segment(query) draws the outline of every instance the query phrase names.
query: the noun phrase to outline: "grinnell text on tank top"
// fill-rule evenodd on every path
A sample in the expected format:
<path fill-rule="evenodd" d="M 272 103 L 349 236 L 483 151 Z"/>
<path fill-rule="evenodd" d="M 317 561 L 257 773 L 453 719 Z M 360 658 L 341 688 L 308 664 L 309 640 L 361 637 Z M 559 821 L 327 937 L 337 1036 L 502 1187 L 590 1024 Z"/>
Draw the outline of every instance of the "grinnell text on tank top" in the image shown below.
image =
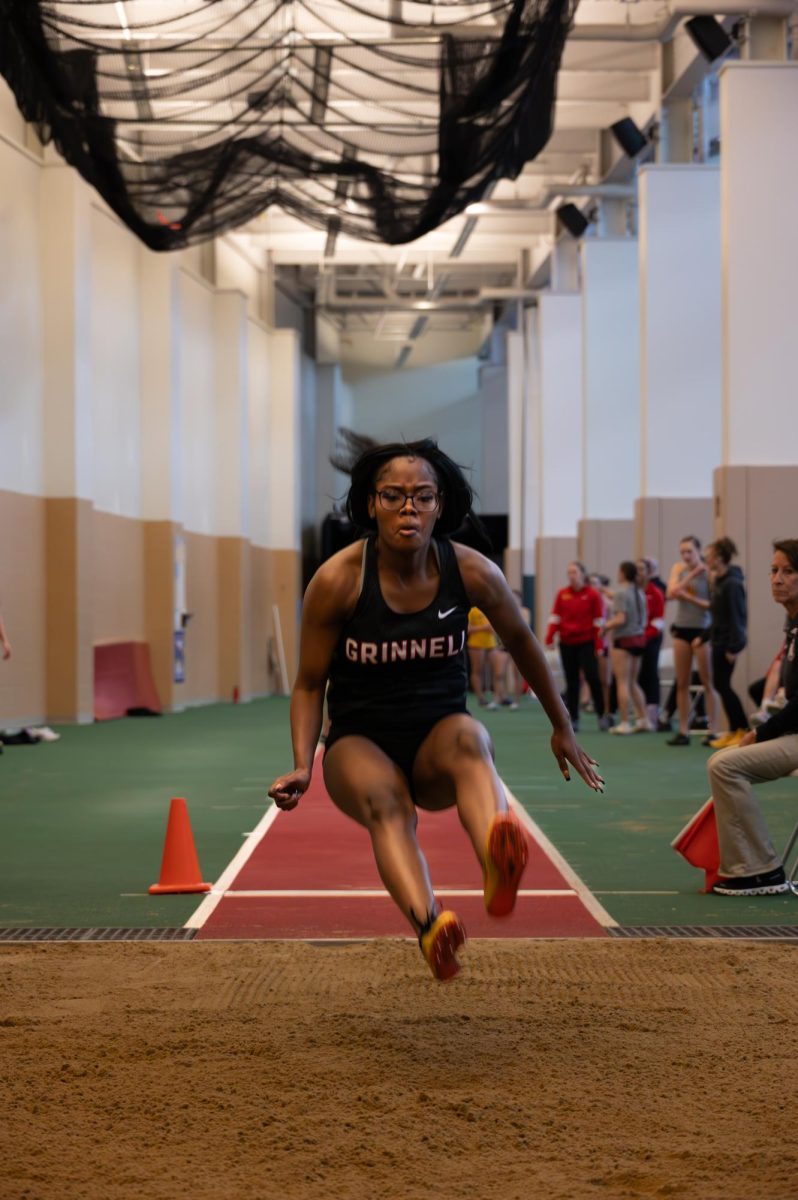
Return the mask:
<path fill-rule="evenodd" d="M 464 711 L 467 677 L 465 652 L 469 604 L 453 548 L 448 540 L 436 541 L 440 573 L 438 593 L 432 602 L 418 613 L 399 613 L 387 607 L 379 583 L 374 538 L 367 539 L 363 585 L 355 610 L 343 629 L 331 661 L 327 709 L 335 727 L 395 730 L 431 723 L 452 712 Z"/>

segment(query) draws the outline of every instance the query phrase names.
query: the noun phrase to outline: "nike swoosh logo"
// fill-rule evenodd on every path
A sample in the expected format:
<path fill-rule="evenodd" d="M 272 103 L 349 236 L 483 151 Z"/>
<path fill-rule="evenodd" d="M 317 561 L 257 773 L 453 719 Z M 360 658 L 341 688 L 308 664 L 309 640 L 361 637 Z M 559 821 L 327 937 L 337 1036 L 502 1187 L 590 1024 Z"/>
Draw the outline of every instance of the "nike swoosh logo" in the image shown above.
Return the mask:
<path fill-rule="evenodd" d="M 456 605 L 451 608 L 447 610 L 442 612 L 441 610 L 438 611 L 438 615 L 439 619 L 443 619 L 452 613 L 456 610 L 457 606 Z"/>

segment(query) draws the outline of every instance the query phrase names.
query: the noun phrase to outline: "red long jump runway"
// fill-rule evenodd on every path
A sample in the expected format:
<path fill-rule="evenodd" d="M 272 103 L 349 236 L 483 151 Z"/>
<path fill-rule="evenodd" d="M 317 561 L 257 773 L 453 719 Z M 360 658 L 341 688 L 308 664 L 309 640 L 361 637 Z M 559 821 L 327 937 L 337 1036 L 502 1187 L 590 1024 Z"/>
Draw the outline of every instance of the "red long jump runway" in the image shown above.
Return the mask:
<path fill-rule="evenodd" d="M 310 787 L 297 808 L 287 814 L 271 809 L 188 923 L 205 939 L 276 939 L 329 940 L 411 936 L 410 928 L 383 888 L 375 865 L 367 832 L 335 808 L 324 787 L 319 757 Z M 526 824 L 530 858 L 513 915 L 500 921 L 489 917 L 483 908 L 481 868 L 454 809 L 439 813 L 419 812 L 419 840 L 428 861 L 438 902 L 459 912 L 470 937 L 604 937 L 606 925 L 614 923 L 555 853 L 518 805 L 515 811 Z"/>

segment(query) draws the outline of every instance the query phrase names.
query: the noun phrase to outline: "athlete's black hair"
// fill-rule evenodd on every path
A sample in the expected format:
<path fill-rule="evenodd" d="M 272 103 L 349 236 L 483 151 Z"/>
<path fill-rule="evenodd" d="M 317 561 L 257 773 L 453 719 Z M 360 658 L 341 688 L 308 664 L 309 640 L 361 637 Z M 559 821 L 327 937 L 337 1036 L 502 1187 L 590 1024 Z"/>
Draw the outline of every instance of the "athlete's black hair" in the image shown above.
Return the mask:
<path fill-rule="evenodd" d="M 636 563 L 632 562 L 629 560 L 625 560 L 620 563 L 619 570 L 628 583 L 633 583 L 636 581 L 638 573 Z"/>
<path fill-rule="evenodd" d="M 435 526 L 435 535 L 449 535 L 459 528 L 471 512 L 474 494 L 464 475 L 461 467 L 440 449 L 434 440 L 427 438 L 417 441 L 392 443 L 375 446 L 361 454 L 351 469 L 351 483 L 346 502 L 347 515 L 354 525 L 364 530 L 376 529 L 376 520 L 370 517 L 368 511 L 368 497 L 373 494 L 375 481 L 382 467 L 394 458 L 422 458 L 434 469 L 443 502 L 442 510 Z"/>

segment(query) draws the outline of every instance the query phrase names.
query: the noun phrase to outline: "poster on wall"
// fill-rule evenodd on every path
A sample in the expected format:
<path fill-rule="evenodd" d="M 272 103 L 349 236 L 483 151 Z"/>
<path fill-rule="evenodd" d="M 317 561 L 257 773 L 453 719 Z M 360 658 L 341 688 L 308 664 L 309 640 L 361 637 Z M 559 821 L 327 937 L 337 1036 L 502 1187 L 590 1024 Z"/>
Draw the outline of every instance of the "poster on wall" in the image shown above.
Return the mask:
<path fill-rule="evenodd" d="M 185 682 L 185 630 L 174 630 L 173 675 L 173 682 L 181 684 Z"/>

